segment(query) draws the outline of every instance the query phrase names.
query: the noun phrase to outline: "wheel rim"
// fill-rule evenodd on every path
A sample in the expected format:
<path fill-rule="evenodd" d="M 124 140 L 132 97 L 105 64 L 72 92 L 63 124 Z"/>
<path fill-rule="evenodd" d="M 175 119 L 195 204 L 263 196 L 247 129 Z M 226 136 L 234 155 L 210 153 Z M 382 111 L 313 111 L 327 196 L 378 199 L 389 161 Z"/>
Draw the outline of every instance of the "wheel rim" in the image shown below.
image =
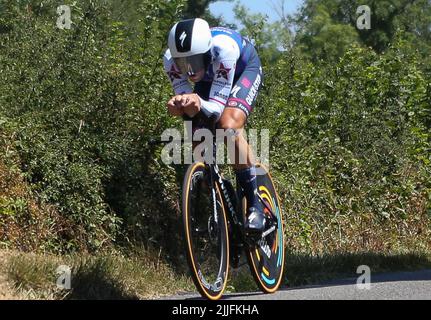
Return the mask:
<path fill-rule="evenodd" d="M 206 193 L 202 186 L 202 179 L 205 179 L 205 164 L 196 164 L 190 174 L 190 178 L 186 186 L 188 193 L 185 198 L 184 217 L 185 227 L 187 242 L 189 263 L 191 270 L 193 279 L 199 291 L 204 297 L 215 300 L 220 298 L 225 288 L 228 274 L 228 265 L 229 255 L 227 225 L 225 213 L 218 187 L 216 184 L 217 212 L 217 221 L 213 218 L 213 205 L 209 187 Z"/>

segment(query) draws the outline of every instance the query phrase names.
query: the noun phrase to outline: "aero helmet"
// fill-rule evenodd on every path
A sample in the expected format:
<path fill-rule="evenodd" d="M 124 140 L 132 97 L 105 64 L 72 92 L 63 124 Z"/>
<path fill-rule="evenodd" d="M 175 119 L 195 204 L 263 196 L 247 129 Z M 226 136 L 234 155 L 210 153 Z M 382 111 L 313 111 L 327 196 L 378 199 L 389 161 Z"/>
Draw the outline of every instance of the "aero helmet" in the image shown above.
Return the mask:
<path fill-rule="evenodd" d="M 190 76 L 205 68 L 205 71 L 211 61 L 211 57 L 212 37 L 209 25 L 205 20 L 198 18 L 194 19 L 190 19 L 178 22 L 171 30 L 169 36 L 168 43 L 171 54 L 177 66 L 183 74 L 187 74 Z"/>

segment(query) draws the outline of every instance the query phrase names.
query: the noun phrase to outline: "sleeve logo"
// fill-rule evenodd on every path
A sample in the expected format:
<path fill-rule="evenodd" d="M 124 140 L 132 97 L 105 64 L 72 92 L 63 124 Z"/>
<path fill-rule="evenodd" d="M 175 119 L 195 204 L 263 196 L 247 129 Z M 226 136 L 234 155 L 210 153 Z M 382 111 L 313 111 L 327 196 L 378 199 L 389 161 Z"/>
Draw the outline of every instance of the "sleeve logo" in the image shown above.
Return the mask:
<path fill-rule="evenodd" d="M 226 68 L 222 62 L 220 65 L 220 67 L 218 71 L 217 69 L 216 76 L 217 74 L 217 79 L 222 78 L 228 80 L 228 76 L 232 68 Z"/>

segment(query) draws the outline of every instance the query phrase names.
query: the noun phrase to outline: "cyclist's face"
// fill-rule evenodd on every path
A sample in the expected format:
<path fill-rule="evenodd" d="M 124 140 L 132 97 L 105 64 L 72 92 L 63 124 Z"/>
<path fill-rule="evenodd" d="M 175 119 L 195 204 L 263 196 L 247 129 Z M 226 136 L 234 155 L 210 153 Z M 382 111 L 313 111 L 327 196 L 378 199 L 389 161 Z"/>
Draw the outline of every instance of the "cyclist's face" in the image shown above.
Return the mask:
<path fill-rule="evenodd" d="M 201 81 L 204 77 L 205 73 L 205 71 L 203 68 L 202 70 L 196 73 L 192 76 L 189 77 L 191 81 L 196 83 L 197 82 Z"/>

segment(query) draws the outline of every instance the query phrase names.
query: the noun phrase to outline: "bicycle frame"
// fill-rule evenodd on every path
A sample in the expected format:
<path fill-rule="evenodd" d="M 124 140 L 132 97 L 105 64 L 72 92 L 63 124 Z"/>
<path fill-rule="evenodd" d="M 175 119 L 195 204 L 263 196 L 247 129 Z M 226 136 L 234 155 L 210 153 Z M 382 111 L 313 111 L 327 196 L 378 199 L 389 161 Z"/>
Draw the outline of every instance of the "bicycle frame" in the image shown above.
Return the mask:
<path fill-rule="evenodd" d="M 208 165 L 210 173 L 210 182 L 213 205 L 213 209 L 214 221 L 218 222 L 217 216 L 216 199 L 216 194 L 214 186 L 215 183 L 218 183 L 221 189 L 223 196 L 228 208 L 228 217 L 233 223 L 241 232 L 243 239 L 245 239 L 244 236 L 243 224 L 238 218 L 237 209 L 241 210 L 241 198 L 237 199 L 239 202 L 239 208 L 236 209 L 234 205 L 230 195 L 228 189 L 225 184 L 221 175 L 220 170 L 215 160 L 217 157 L 216 128 L 216 122 L 213 116 L 211 131 L 214 137 L 213 144 L 213 164 L 205 163 Z M 276 225 L 278 223 L 276 215 L 274 214 L 272 210 L 259 194 L 256 196 L 258 196 L 261 202 L 266 208 L 269 211 L 273 221 L 277 221 L 275 223 Z M 167 142 L 156 139 L 152 139 L 149 141 L 149 145 L 165 144 L 169 142 Z M 264 237 L 275 230 L 275 226 L 272 226 L 261 235 Z M 182 144 L 185 140 L 181 139 Z"/>
<path fill-rule="evenodd" d="M 216 165 L 209 165 L 211 174 L 211 184 L 213 199 L 214 208 L 213 210 L 214 218 L 217 219 L 216 208 L 216 196 L 214 186 L 213 188 L 215 182 L 219 184 L 222 191 L 222 195 L 227 205 L 228 211 L 228 216 L 229 220 L 233 222 L 234 226 L 239 230 L 240 230 L 242 238 L 246 240 L 243 228 L 243 223 L 238 220 L 237 210 L 233 204 L 227 188 L 220 173 L 218 166 Z M 262 233 L 261 238 L 264 238 L 271 233 L 275 231 L 278 223 L 278 219 L 274 214 L 272 210 L 259 194 L 258 195 L 261 202 L 271 214 L 271 218 L 270 222 L 273 222 L 266 231 Z M 214 178 L 214 177 L 216 177 L 216 182 Z"/>
<path fill-rule="evenodd" d="M 223 179 L 221 175 L 220 170 L 216 162 L 213 164 L 208 164 L 210 173 L 210 180 L 212 192 L 213 210 L 214 219 L 217 223 L 216 195 L 214 185 L 216 183 L 218 183 L 222 191 L 222 195 L 227 205 L 228 210 L 228 218 L 240 232 L 242 240 L 246 240 L 245 233 L 243 228 L 243 224 L 238 218 L 237 210 L 233 204 L 231 197 Z M 262 234 L 262 238 L 275 231 L 278 223 L 278 220 L 272 210 L 262 198 L 258 193 L 258 196 L 260 200 L 270 213 L 272 218 L 272 225 Z M 217 146 L 215 140 L 213 143 L 213 159 L 217 159 L 216 154 Z M 238 209 L 241 210 L 241 202 Z"/>

